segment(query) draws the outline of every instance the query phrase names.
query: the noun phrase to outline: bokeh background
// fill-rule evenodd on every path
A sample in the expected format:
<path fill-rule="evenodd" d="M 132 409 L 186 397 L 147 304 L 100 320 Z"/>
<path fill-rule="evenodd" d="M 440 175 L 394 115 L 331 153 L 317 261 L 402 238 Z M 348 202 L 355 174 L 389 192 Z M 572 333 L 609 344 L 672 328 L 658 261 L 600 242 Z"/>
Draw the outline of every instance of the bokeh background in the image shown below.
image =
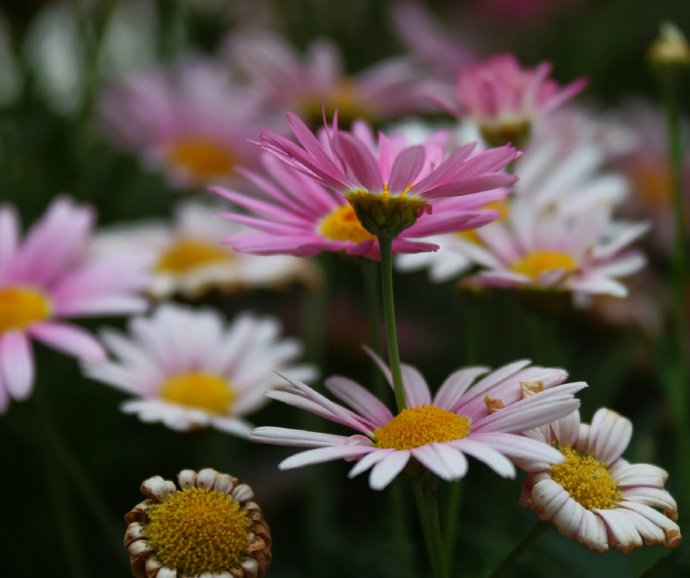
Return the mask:
<path fill-rule="evenodd" d="M 58 528 L 67 517 L 74 521 L 90 577 L 109 578 L 129 576 L 124 549 L 115 546 L 125 529 L 123 514 L 139 501 L 138 484 L 154 473 L 173 478 L 180 469 L 210 466 L 236 475 L 253 486 L 274 534 L 273 577 L 413 576 L 415 565 L 425 569 L 425 553 L 414 515 L 412 494 L 404 482 L 396 482 L 409 505 L 407 528 L 393 526 L 388 496 L 371 491 L 364 477 L 347 480 L 348 464 L 338 463 L 292 472 L 278 472 L 276 465 L 291 450 L 256 445 L 214 431 L 174 432 L 158 424 L 148 425 L 118 411 L 124 395 L 82 376 L 77 362 L 37 346 L 36 395 L 26 403 L 15 403 L 0 420 L 0 515 L 0 578 L 70 577 Z M 164 175 L 145 169 L 136 157 L 113 146 L 99 129 L 96 111 L 104 87 L 139 67 L 175 62 L 193 52 L 217 58 L 228 36 L 241 29 L 272 29 L 302 49 L 317 36 L 331 38 L 342 51 L 347 70 L 354 73 L 386 57 L 403 54 L 408 48 L 394 25 L 397 2 L 370 0 L 158 0 L 8 1 L 0 6 L 0 202 L 15 204 L 26 225 L 36 219 L 55 196 L 63 192 L 96 207 L 102 225 L 170 215 L 181 196 L 205 197 L 203 188 L 173 191 Z M 629 320 L 613 323 L 595 313 L 576 310 L 567 301 L 526 300 L 508 292 L 475 293 L 461 290 L 454 282 L 433 285 L 422 272 L 396 277 L 402 359 L 420 367 L 434 387 L 463 363 L 497 365 L 523 357 L 567 369 L 573 380 L 586 380 L 591 386 L 581 395 L 584 418 L 604 404 L 630 417 L 636 427 L 627 458 L 659 464 L 672 474 L 668 486 L 674 494 L 690 483 L 675 476 L 675 435 L 663 385 L 668 342 L 663 330 Z M 525 63 L 553 61 L 555 77 L 564 82 L 586 75 L 591 83 L 579 100 L 600 112 L 621 112 L 635 99 L 659 114 L 659 89 L 645 56 L 662 20 L 670 20 L 690 32 L 690 11 L 685 0 L 465 0 L 421 2 L 448 36 L 480 56 L 512 51 Z M 324 377 L 338 372 L 363 383 L 373 383 L 372 367 L 359 345 L 370 342 L 364 295 L 365 289 L 358 262 L 339 255 L 318 257 L 326 282 L 319 288 L 294 283 L 280 289 L 209 293 L 201 302 L 232 316 L 245 309 L 280 316 L 287 333 L 305 340 L 305 358 L 318 364 Z M 475 463 L 463 485 L 454 576 L 477 577 L 491 567 L 533 525 L 535 514 L 518 506 L 519 482 L 502 479 Z M 580 577 L 684 576 L 690 571 L 690 549 L 685 543 L 671 553 L 657 547 L 623 555 L 617 552 L 595 555 L 549 528 L 516 563 L 511 576 Z M 107 534 L 92 512 L 83 488 L 72 483 L 55 458 L 55 443 L 68 447 L 105 500 L 111 530 Z M 641 303 L 632 308 L 663 307 L 669 258 L 649 243 L 651 290 L 640 287 Z M 294 410 L 272 404 L 250 418 L 255 424 L 327 428 Z M 410 559 L 396 557 L 390 536 L 407 531 Z M 44 412 L 58 436 L 50 439 L 35 417 Z M 88 321 L 89 328 L 124 325 L 122 319 Z M 683 83 L 682 109 L 690 108 L 690 85 Z M 65 486 L 69 501 L 52 496 L 56 484 Z M 541 322 L 542 344 L 530 337 Z"/>

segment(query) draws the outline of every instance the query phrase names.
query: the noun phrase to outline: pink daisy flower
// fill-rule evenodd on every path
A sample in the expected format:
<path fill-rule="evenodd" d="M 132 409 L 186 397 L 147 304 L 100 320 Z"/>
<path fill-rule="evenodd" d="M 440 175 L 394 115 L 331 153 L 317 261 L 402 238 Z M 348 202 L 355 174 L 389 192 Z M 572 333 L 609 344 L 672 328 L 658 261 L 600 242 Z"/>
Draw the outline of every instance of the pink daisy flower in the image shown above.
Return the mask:
<path fill-rule="evenodd" d="M 482 62 L 464 69 L 460 74 L 457 85 L 457 97 L 462 108 L 479 126 L 486 142 L 493 145 L 512 142 L 519 146 L 529 134 L 531 126 L 536 119 L 555 110 L 582 90 L 587 85 L 587 79 L 581 78 L 563 87 L 547 77 L 551 71 L 551 63 L 543 62 L 533 69 L 523 69 L 512 54 L 502 54 L 493 56 Z"/>
<path fill-rule="evenodd" d="M 383 489 L 414 459 L 440 478 L 450 481 L 463 478 L 468 468 L 466 455 L 482 461 L 502 477 L 514 477 L 515 470 L 510 460 L 525 456 L 536 457 L 549 463 L 559 463 L 564 458 L 547 445 L 520 435 L 523 431 L 566 415 L 580 404 L 573 394 L 587 386 L 584 382 L 563 384 L 567 374 L 563 370 L 528 366 L 530 361 L 517 361 L 492 372 L 486 367 L 470 367 L 452 373 L 433 397 L 425 380 L 414 367 L 403 365 L 403 384 L 408 407 L 394 416 L 386 406 L 360 385 L 344 377 L 332 377 L 325 382 L 329 391 L 352 408 L 348 408 L 333 402 L 302 383 L 290 380 L 290 388 L 269 393 L 269 397 L 300 408 L 355 430 L 355 435 L 346 436 L 275 427 L 258 427 L 252 434 L 252 439 L 267 443 L 314 448 L 289 457 L 279 465 L 282 470 L 339 459 L 356 460 L 350 478 L 370 469 L 369 483 L 372 489 Z M 379 359 L 375 358 L 391 384 L 390 370 Z"/>
<path fill-rule="evenodd" d="M 214 183 L 232 182 L 238 166 L 250 165 L 256 158 L 255 148 L 246 141 L 255 134 L 259 124 L 260 104 L 253 96 L 232 86 L 227 71 L 215 63 L 195 59 L 184 61 L 171 70 L 156 68 L 136 72 L 109 88 L 102 96 L 99 106 L 100 119 L 104 135 L 114 143 L 137 154 L 145 165 L 164 173 L 174 187 L 196 187 Z"/>
<path fill-rule="evenodd" d="M 620 297 L 627 296 L 627 288 L 618 280 L 639 271 L 647 262 L 640 252 L 625 249 L 649 229 L 645 223 L 612 222 L 610 206 L 593 206 L 574 215 L 567 215 L 538 211 L 528 202 L 516 202 L 512 203 L 508 219 L 475 231 L 482 244 L 466 243 L 464 247 L 470 258 L 483 269 L 470 279 L 470 283 L 481 286 L 566 291 L 576 294 L 604 294 Z"/>
<path fill-rule="evenodd" d="M 253 30 L 233 35 L 227 43 L 227 53 L 232 64 L 240 67 L 260 97 L 281 114 L 291 109 L 315 125 L 320 124 L 323 108 L 330 115 L 337 110 L 342 121 L 349 122 L 359 118 L 374 121 L 381 121 L 429 109 L 431 104 L 427 96 L 433 83 L 408 58 L 400 57 L 385 60 L 355 75 L 349 75 L 345 72 L 339 50 L 332 42 L 322 39 L 312 42 L 303 56 L 283 38 L 270 32 Z"/>
<path fill-rule="evenodd" d="M 520 466 L 530 473 L 523 486 L 521 503 L 534 509 L 541 519 L 552 522 L 562 534 L 579 542 L 593 550 L 603 552 L 612 547 L 627 552 L 643 545 L 660 544 L 669 548 L 677 546 L 681 540 L 680 529 L 676 523 L 677 509 L 675 499 L 663 488 L 669 474 L 662 469 L 651 464 L 632 464 L 621 457 L 632 436 L 632 425 L 629 420 L 610 410 L 603 408 L 596 412 L 591 424 L 581 424 L 577 410 L 559 421 L 525 433 L 530 437 L 549 444 L 563 454 L 564 462 L 550 466 L 537 457 L 520 461 Z"/>
<path fill-rule="evenodd" d="M 17 401 L 26 400 L 32 391 L 35 370 L 31 344 L 32 337 L 48 346 L 83 360 L 102 361 L 105 355 L 97 340 L 81 328 L 65 322 L 67 318 L 132 313 L 145 309 L 146 301 L 138 295 L 149 283 L 145 260 L 131 254 L 100 257 L 89 254 L 94 218 L 93 211 L 66 198 L 59 198 L 52 203 L 42 218 L 34 224 L 22 241 L 18 218 L 12 206 L 0 205 L 0 414 L 7 410 L 11 398 Z"/>
<path fill-rule="evenodd" d="M 102 331 L 102 340 L 117 360 L 85 366 L 85 372 L 89 377 L 106 383 L 137 397 L 122 404 L 123 412 L 137 414 L 143 422 L 161 422 L 172 429 L 184 431 L 204 427 L 213 427 L 225 432 L 245 437 L 249 435 L 252 426 L 243 417 L 263 406 L 267 400 L 264 395 L 269 388 L 278 385 L 277 370 L 298 379 L 312 379 L 316 373 L 311 366 L 294 364 L 301 351 L 301 344 L 295 339 L 280 337 L 281 326 L 277 320 L 269 317 L 259 318 L 251 314 L 241 314 L 228 326 L 221 315 L 211 310 L 196 311 L 185 307 L 170 304 L 161 306 L 149 317 L 132 319 L 129 324 L 130 337 L 111 330 Z"/>
<path fill-rule="evenodd" d="M 271 179 L 247 171 L 246 176 L 263 191 L 262 197 L 240 191 L 215 187 L 211 189 L 245 211 L 224 212 L 225 218 L 253 229 L 226 237 L 224 241 L 239 253 L 252 253 L 264 255 L 289 254 L 299 256 L 314 255 L 324 251 L 338 252 L 378 259 L 380 252 L 377 238 L 363 227 L 352 206 L 345 197 L 321 185 L 313 179 L 269 155 L 263 155 L 264 170 Z M 434 243 L 418 242 L 413 239 L 426 236 L 431 232 L 466 229 L 472 229 L 492 221 L 498 214 L 485 208 L 487 204 L 505 197 L 508 191 L 504 189 L 495 189 L 452 199 L 438 199 L 430 203 L 432 211 L 422 217 L 393 241 L 393 253 L 411 253 L 436 250 Z"/>
<path fill-rule="evenodd" d="M 270 130 L 262 130 L 259 140 L 260 146 L 292 167 L 315 179 L 320 184 L 342 195 L 351 203 L 362 226 L 372 234 L 394 238 L 417 221 L 424 213 L 433 215 L 433 200 L 454 198 L 453 210 L 437 211 L 427 230 L 451 229 L 450 220 L 463 229 L 466 219 L 463 200 L 476 209 L 474 194 L 489 191 L 514 182 L 516 177 L 501 171 L 520 154 L 510 145 L 478 152 L 474 144 L 463 146 L 446 155 L 445 138 L 438 133 L 422 144 L 407 146 L 402 137 L 390 137 L 379 132 L 377 143 L 371 130 L 365 123 L 357 123 L 351 132 L 338 130 L 335 116 L 332 127 L 324 127 L 317 138 L 297 116 L 288 114 L 289 122 L 298 144 Z"/>

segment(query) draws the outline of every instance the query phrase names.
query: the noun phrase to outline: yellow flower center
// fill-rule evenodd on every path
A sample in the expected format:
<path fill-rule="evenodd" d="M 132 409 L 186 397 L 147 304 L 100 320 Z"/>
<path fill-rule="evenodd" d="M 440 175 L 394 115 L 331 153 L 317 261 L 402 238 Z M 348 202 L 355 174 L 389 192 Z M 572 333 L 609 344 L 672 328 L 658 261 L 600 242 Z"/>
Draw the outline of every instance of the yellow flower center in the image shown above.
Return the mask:
<path fill-rule="evenodd" d="M 344 79 L 339 82 L 328 92 L 311 93 L 304 96 L 297 106 L 303 116 L 317 124 L 322 123 L 323 108 L 329 119 L 337 109 L 340 125 L 346 126 L 356 119 L 373 120 L 376 116 L 371 108 L 363 99 L 355 83 L 349 79 Z"/>
<path fill-rule="evenodd" d="M 633 177 L 636 186 L 635 188 L 644 202 L 653 207 L 659 209 L 666 208 L 670 203 L 671 179 L 670 174 L 666 166 L 660 163 L 653 164 L 648 162 L 633 169 Z"/>
<path fill-rule="evenodd" d="M 612 476 L 604 464 L 591 455 L 578 453 L 575 449 L 565 446 L 555 446 L 567 457 L 565 462 L 551 467 L 552 478 L 567 491 L 572 498 L 584 507 L 590 510 L 595 509 L 612 509 L 616 507 L 622 496 L 618 488 L 618 483 Z"/>
<path fill-rule="evenodd" d="M 504 200 L 498 200 L 481 207 L 487 210 L 497 210 L 500 216 L 493 222 L 501 222 L 506 220 L 509 214 L 509 204 Z M 476 244 L 484 244 L 476 229 L 470 229 L 472 230 L 461 231 L 457 233 L 458 236 L 466 240 Z"/>
<path fill-rule="evenodd" d="M 43 321 L 51 316 L 52 306 L 47 297 L 39 291 L 27 287 L 13 286 L 0 289 L 0 334 L 15 330 L 22 330 L 35 323 Z"/>
<path fill-rule="evenodd" d="M 199 184 L 205 184 L 215 178 L 228 176 L 233 173 L 236 163 L 236 159 L 226 145 L 206 136 L 189 136 L 172 143 L 167 153 L 167 160 L 171 165 L 185 170 Z"/>
<path fill-rule="evenodd" d="M 511 266 L 511 270 L 515 272 L 526 276 L 535 279 L 547 272 L 558 270 L 562 270 L 567 273 L 571 273 L 577 269 L 577 263 L 573 257 L 567 253 L 556 251 L 538 250 L 532 252 L 515 262 Z"/>
<path fill-rule="evenodd" d="M 200 372 L 190 372 L 171 377 L 162 386 L 160 395 L 166 401 L 188 407 L 200 409 L 213 414 L 220 414 L 228 411 L 235 398 L 231 383 L 226 379 L 216 375 Z"/>
<path fill-rule="evenodd" d="M 376 238 L 373 235 L 364 229 L 353 208 L 350 204 L 345 204 L 337 208 L 322 220 L 319 226 L 320 234 L 329 239 L 335 241 L 349 241 L 357 243 Z"/>
<path fill-rule="evenodd" d="M 455 414 L 435 406 L 426 405 L 422 406 L 404 409 L 386 424 L 374 431 L 377 446 L 381 448 L 390 448 L 400 450 L 411 449 L 432 443 L 442 443 L 464 438 L 469 432 L 471 425 L 469 418 Z"/>
<path fill-rule="evenodd" d="M 237 566 L 246 555 L 249 533 L 252 522 L 248 515 L 230 495 L 220 491 L 194 487 L 190 487 L 168 495 L 160 504 L 153 505 L 148 511 L 149 521 L 145 528 L 145 533 L 152 548 L 160 562 L 169 568 L 177 570 L 178 575 L 195 576 L 205 573 L 217 573 L 228 572 Z"/>
<path fill-rule="evenodd" d="M 231 261 L 232 257 L 230 253 L 220 246 L 203 240 L 184 238 L 176 241 L 163 253 L 158 262 L 156 268 L 159 272 L 175 274 L 185 274 L 196 268 Z"/>

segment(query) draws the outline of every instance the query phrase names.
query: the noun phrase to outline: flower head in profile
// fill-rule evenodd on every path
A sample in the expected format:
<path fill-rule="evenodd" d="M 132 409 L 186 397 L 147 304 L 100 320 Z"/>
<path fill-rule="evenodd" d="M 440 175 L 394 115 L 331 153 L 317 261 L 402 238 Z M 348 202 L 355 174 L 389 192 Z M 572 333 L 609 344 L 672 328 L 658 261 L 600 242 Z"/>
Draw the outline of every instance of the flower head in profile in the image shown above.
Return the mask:
<path fill-rule="evenodd" d="M 431 104 L 426 94 L 432 91 L 433 82 L 407 57 L 387 59 L 355 75 L 348 75 L 344 69 L 341 55 L 336 45 L 322 38 L 311 43 L 303 55 L 283 38 L 273 33 L 257 30 L 247 30 L 231 35 L 226 45 L 226 52 L 232 63 L 240 68 L 261 100 L 281 114 L 288 110 L 296 112 L 314 127 L 321 123 L 323 109 L 329 116 L 337 110 L 342 123 L 349 124 L 358 118 L 378 122 L 429 109 Z"/>
<path fill-rule="evenodd" d="M 149 282 L 145 260 L 136 255 L 120 254 L 97 256 L 91 252 L 94 214 L 90 208 L 66 198 L 57 198 L 48 208 L 43 216 L 30 228 L 25 237 L 21 238 L 19 220 L 13 208 L 7 205 L 0 205 L 0 414 L 7 410 L 11 398 L 18 401 L 25 400 L 31 393 L 35 372 L 31 341 L 35 339 L 48 346 L 83 360 L 94 362 L 103 361 L 105 354 L 97 340 L 84 330 L 66 321 L 71 318 L 136 313 L 146 308 L 146 302 L 140 294 Z"/>
<path fill-rule="evenodd" d="M 212 183 L 225 183 L 234 181 L 237 166 L 251 165 L 256 157 L 254 149 L 246 140 L 255 134 L 259 122 L 260 107 L 256 99 L 232 85 L 226 70 L 217 64 L 198 59 L 183 61 L 171 70 L 157 68 L 134 72 L 105 91 L 99 103 L 99 111 L 103 134 L 120 147 L 138 155 L 146 165 L 164 173 L 174 187 L 200 187 Z"/>
<path fill-rule="evenodd" d="M 549 446 L 522 436 L 521 432 L 569 413 L 580 404 L 573 394 L 585 387 L 585 383 L 562 384 L 567 374 L 562 370 L 529 366 L 529 361 L 518 361 L 493 371 L 483 367 L 464 368 L 451 374 L 433 397 L 423 376 L 414 367 L 403 365 L 403 381 L 407 406 L 396 415 L 363 387 L 344 377 L 332 377 L 325 382 L 328 390 L 353 409 L 333 402 L 302 383 L 294 381 L 284 390 L 271 392 L 269 396 L 355 430 L 357 434 L 346 436 L 275 427 L 259 427 L 251 434 L 254 440 L 269 443 L 313 448 L 289 457 L 280 464 L 282 470 L 339 459 L 356 460 L 350 478 L 371 469 L 369 484 L 374 489 L 383 489 L 413 460 L 443 480 L 456 480 L 466 476 L 468 455 L 483 462 L 501 476 L 514 477 L 515 470 L 510 460 L 526 456 L 537 456 L 548 463 L 559 463 L 563 458 Z M 391 383 L 390 369 L 377 361 Z"/>
<path fill-rule="evenodd" d="M 135 252 L 148 255 L 151 265 L 152 283 L 148 290 L 153 297 L 162 299 L 174 294 L 181 294 L 189 298 L 198 298 L 210 290 L 231 291 L 279 286 L 298 280 L 310 283 L 318 283 L 318 273 L 309 261 L 287 256 L 263 258 L 236 252 L 226 245 L 220 244 L 220 239 L 228 233 L 228 224 L 217 217 L 219 211 L 199 203 L 187 202 L 178 206 L 173 223 L 153 221 L 145 223 L 120 226 L 100 233 L 97 239 L 98 250 L 104 253 L 118 253 Z M 251 230 L 240 224 L 233 224 L 229 230 L 236 235 L 246 234 Z"/>
<path fill-rule="evenodd" d="M 135 578 L 150 578 L 203 576 L 209 578 L 262 578 L 270 565 L 272 540 L 268 525 L 250 487 L 232 476 L 207 468 L 199 471 L 183 470 L 178 475 L 179 488 L 171 481 L 155 476 L 143 482 L 140 488 L 146 499 L 135 506 L 124 518 L 128 524 L 124 544 L 130 556 L 131 569 Z"/>
<path fill-rule="evenodd" d="M 558 421 L 525 434 L 547 443 L 562 453 L 564 462 L 554 465 L 545 464 L 539 457 L 521 461 L 519 465 L 529 473 L 523 487 L 521 503 L 534 509 L 542 520 L 551 521 L 562 534 L 583 544 L 592 550 L 603 552 L 612 547 L 627 552 L 643 545 L 661 544 L 666 547 L 676 547 L 681 541 L 680 529 L 676 523 L 677 509 L 675 499 L 663 488 L 668 475 L 662 468 L 648 464 L 632 464 L 621 457 L 632 437 L 632 425 L 629 420 L 610 410 L 603 408 L 596 411 L 591 425 L 581 423 L 578 411 Z"/>
<path fill-rule="evenodd" d="M 516 177 L 501 171 L 520 154 L 510 145 L 478 152 L 474 144 L 462 146 L 447 156 L 444 142 L 432 136 L 426 143 L 408 146 L 400 137 L 389 138 L 380 132 L 376 142 L 370 129 L 364 124 L 356 125 L 351 132 L 338 130 L 336 117 L 331 127 L 324 127 L 317 138 L 299 118 L 291 114 L 287 116 L 298 143 L 265 128 L 259 138 L 260 146 L 289 165 L 313 178 L 320 184 L 344 196 L 351 204 L 360 223 L 372 235 L 394 238 L 417 222 L 425 214 L 433 213 L 432 201 L 440 199 L 471 200 L 472 194 L 488 191 L 514 182 Z M 437 218 L 458 218 L 449 211 Z"/>
<path fill-rule="evenodd" d="M 307 175 L 269 155 L 264 155 L 263 159 L 265 176 L 247 172 L 247 177 L 264 192 L 261 198 L 246 192 L 215 187 L 211 189 L 243 210 L 228 211 L 222 215 L 243 228 L 223 240 L 239 253 L 252 253 L 264 255 L 289 254 L 299 256 L 307 256 L 326 251 L 339 252 L 375 259 L 379 258 L 380 250 L 376 236 L 364 228 L 352 206 L 344 196 L 320 184 Z M 436 244 L 421 243 L 415 239 L 437 232 L 475 228 L 493 220 L 497 214 L 485 205 L 507 195 L 507 189 L 495 189 L 452 199 L 438 199 L 430 202 L 431 213 L 425 214 L 393 240 L 393 253 L 412 253 L 435 250 Z"/>
<path fill-rule="evenodd" d="M 540 117 L 553 111 L 585 88 L 587 81 L 583 78 L 561 87 L 549 77 L 551 70 L 551 63 L 543 62 L 533 69 L 523 68 L 512 54 L 499 54 L 491 57 L 485 61 L 468 67 L 460 73 L 457 85 L 457 98 L 462 108 L 479 126 L 483 137 L 487 144 L 494 146 L 511 142 L 520 147 L 528 138 L 534 121 Z"/>
<path fill-rule="evenodd" d="M 280 382 L 274 372 L 281 371 L 300 379 L 311 379 L 315 374 L 311 367 L 294 363 L 302 348 L 296 339 L 280 338 L 280 324 L 274 318 L 258 318 L 250 314 L 241 314 L 229 327 L 220 315 L 210 309 L 197 311 L 176 305 L 162 305 L 149 317 L 135 318 L 129 322 L 130 337 L 111 330 L 102 331 L 102 340 L 117 359 L 104 363 L 85 366 L 85 372 L 89 377 L 106 383 L 137 397 L 121 405 L 124 412 L 137 414 L 143 422 L 162 422 L 171 429 L 180 430 L 209 427 L 240 436 L 247 436 L 252 429 L 243 417 L 264 405 L 266 391 Z"/>

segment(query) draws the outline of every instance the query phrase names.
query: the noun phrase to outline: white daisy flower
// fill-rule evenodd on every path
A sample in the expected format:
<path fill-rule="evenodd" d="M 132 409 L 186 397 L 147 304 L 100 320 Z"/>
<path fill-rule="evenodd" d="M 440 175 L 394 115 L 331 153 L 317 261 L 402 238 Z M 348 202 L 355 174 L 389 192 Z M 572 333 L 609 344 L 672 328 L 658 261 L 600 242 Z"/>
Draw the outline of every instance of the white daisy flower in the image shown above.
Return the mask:
<path fill-rule="evenodd" d="M 677 546 L 682 539 L 677 523 L 677 506 L 675 500 L 664 488 L 668 475 L 663 469 L 651 464 L 632 464 L 621 457 L 632 436 L 632 425 L 629 420 L 610 410 L 603 408 L 596 412 L 591 424 L 580 424 L 580 417 L 577 411 L 558 421 L 525 433 L 530 437 L 548 443 L 561 452 L 565 459 L 562 464 L 548 465 L 539 457 L 521 461 L 520 466 L 529 473 L 522 490 L 521 503 L 534 509 L 541 519 L 552 522 L 562 534 L 583 544 L 592 550 L 603 552 L 612 547 L 627 552 L 643 545 L 659 544 L 669 548 Z"/>
<path fill-rule="evenodd" d="M 260 318 L 248 313 L 240 314 L 228 328 L 221 315 L 211 310 L 193 310 L 182 306 L 167 304 L 159 307 L 151 316 L 132 319 L 129 324 L 130 337 L 111 330 L 102 331 L 102 341 L 115 357 L 115 361 L 85 365 L 84 370 L 89 377 L 104 382 L 137 397 L 121 405 L 123 412 L 137 414 L 143 422 L 161 422 L 172 429 L 181 430 L 209 427 L 240 436 L 248 436 L 252 427 L 243 417 L 262 406 L 266 400 L 264 394 L 282 381 L 275 372 L 297 379 L 313 380 L 316 371 L 310 366 L 293 364 L 302 349 L 299 340 L 279 337 L 281 329 L 279 321 L 269 317 Z"/>

